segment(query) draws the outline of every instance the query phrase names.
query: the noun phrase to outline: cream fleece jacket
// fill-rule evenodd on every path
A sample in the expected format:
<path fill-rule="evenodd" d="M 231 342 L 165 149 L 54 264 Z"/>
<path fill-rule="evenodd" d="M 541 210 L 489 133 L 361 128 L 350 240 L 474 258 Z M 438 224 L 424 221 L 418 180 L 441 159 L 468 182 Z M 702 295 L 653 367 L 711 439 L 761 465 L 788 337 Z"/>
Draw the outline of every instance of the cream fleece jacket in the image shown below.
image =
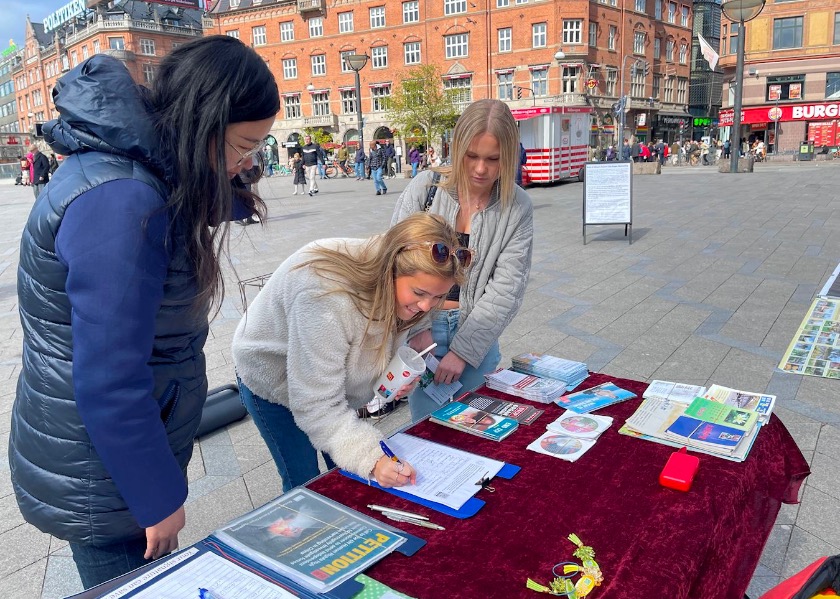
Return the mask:
<path fill-rule="evenodd" d="M 350 254 L 357 253 L 371 240 L 350 239 L 327 239 L 314 242 L 299 250 L 281 264 L 248 308 L 234 335 L 232 349 L 237 375 L 260 398 L 289 407 L 299 428 L 305 432 L 316 449 L 327 452 L 339 467 L 366 477 L 382 454 L 379 443 L 383 435 L 368 421 L 357 418 L 355 410 L 365 405 L 373 396 L 373 383 L 387 365 L 377 364 L 377 348 L 383 343 L 389 345 L 386 354 L 389 359 L 406 339 L 406 332 L 396 335 L 384 332 L 374 324 L 366 344 L 362 348 L 362 337 L 367 321 L 345 293 L 326 293 L 339 285 L 318 275 L 311 267 L 294 268 L 311 257 L 309 250 L 316 245 L 332 248 L 345 248 Z"/>

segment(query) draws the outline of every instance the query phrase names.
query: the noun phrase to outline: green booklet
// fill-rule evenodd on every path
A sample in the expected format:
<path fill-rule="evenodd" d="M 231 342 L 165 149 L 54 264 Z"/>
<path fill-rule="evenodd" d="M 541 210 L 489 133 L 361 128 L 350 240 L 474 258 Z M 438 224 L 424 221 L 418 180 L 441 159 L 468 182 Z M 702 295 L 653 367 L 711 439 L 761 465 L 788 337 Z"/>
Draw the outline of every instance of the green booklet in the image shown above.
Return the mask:
<path fill-rule="evenodd" d="M 743 409 L 720 403 L 700 397 L 696 397 L 685 411 L 685 415 L 693 417 L 706 422 L 723 425 L 746 432 L 752 430 L 758 418 L 758 414 L 754 411 Z"/>

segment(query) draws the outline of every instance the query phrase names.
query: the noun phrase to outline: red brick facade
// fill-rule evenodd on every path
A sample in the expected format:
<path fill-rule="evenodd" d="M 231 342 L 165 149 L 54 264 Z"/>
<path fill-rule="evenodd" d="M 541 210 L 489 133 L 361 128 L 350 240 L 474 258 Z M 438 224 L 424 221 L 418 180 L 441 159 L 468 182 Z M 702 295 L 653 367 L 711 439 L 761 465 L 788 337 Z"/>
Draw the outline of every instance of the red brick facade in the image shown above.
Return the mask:
<path fill-rule="evenodd" d="M 360 73 L 365 139 L 370 139 L 380 126 L 389 126 L 386 113 L 374 99 L 416 64 L 407 64 L 406 57 L 417 59 L 408 44 L 419 44 L 420 63 L 438 65 L 448 85 L 460 89 L 464 103 L 487 97 L 509 100 L 511 107 L 558 105 L 592 106 L 593 110 L 593 142 L 612 143 L 611 108 L 620 95 L 620 68 L 624 67 L 624 92 L 630 96 L 628 127 L 637 122 L 636 114 L 646 113 L 645 123 L 658 112 L 685 113 L 690 59 L 680 62 L 679 47 L 691 47 L 691 3 L 683 0 L 606 0 L 598 3 L 585 0 L 420 0 L 413 2 L 299 0 L 263 6 L 252 1 L 220 0 L 211 10 L 215 33 L 235 35 L 261 53 L 274 72 L 285 102 L 272 133 L 282 141 L 306 127 L 320 127 L 332 133 L 336 142 L 355 138 L 356 116 L 352 101 L 355 75 L 349 69 L 342 72 L 340 52 L 347 51 L 373 56 Z M 644 59 L 651 65 L 648 76 L 631 88 L 630 69 L 636 59 Z M 281 39 L 281 29 L 291 27 L 293 39 Z M 668 61 L 665 54 L 668 39 L 676 50 Z M 655 38 L 660 38 L 660 58 L 654 58 Z M 375 63 L 387 51 L 387 66 Z M 683 7 L 688 10 L 688 21 L 682 25 Z M 684 86 L 685 98 L 678 98 L 678 87 Z M 555 59 L 556 51 L 562 50 L 566 58 Z M 290 71 L 290 61 L 295 60 L 296 73 Z M 517 99 L 517 86 L 522 87 L 521 99 Z M 316 95 L 322 106 L 315 107 Z"/>

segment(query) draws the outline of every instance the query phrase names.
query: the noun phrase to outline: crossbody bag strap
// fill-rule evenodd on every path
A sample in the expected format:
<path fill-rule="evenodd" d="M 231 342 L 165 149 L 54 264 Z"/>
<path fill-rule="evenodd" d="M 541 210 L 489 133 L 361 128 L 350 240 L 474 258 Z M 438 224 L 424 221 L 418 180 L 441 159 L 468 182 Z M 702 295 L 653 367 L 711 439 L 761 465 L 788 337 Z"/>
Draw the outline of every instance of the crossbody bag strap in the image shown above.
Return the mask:
<path fill-rule="evenodd" d="M 423 210 L 428 213 L 433 203 L 441 176 L 440 172 L 433 172 L 432 182 L 432 186 L 429 188 Z"/>

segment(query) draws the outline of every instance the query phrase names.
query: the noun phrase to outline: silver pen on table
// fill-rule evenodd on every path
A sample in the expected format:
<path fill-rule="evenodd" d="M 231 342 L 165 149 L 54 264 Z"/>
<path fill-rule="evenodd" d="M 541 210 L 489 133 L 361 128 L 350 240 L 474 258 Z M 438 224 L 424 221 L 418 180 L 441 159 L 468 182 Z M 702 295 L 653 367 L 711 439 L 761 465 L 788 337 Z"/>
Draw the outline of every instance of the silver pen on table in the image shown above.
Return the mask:
<path fill-rule="evenodd" d="M 389 513 L 399 515 L 405 517 L 421 520 L 427 521 L 430 519 L 427 517 L 422 515 L 409 512 L 387 507 L 374 504 L 368 504 L 367 507 L 372 510 L 381 512 L 386 515 Z"/>
<path fill-rule="evenodd" d="M 445 530 L 444 527 L 430 522 L 426 520 L 418 520 L 414 518 L 396 515 L 391 513 L 383 512 L 383 515 L 390 519 L 395 521 L 408 523 L 436 530 Z"/>

